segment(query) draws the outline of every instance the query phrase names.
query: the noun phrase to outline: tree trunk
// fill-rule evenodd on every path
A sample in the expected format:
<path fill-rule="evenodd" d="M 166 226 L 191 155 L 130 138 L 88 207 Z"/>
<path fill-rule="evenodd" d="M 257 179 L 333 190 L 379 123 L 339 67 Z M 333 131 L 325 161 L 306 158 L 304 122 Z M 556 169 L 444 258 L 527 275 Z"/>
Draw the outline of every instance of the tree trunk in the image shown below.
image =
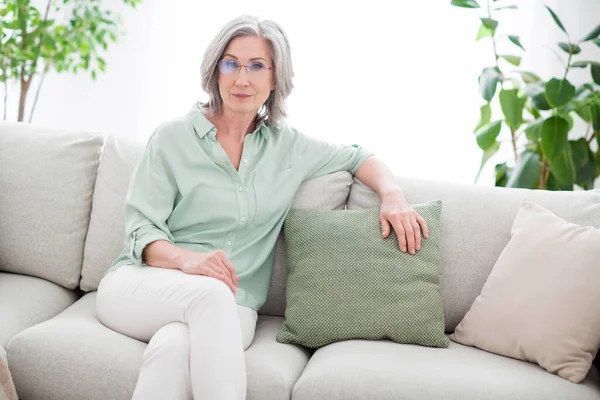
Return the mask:
<path fill-rule="evenodd" d="M 21 87 L 19 103 L 18 117 L 18 121 L 21 122 L 24 120 L 24 114 L 27 95 L 30 86 L 31 80 L 26 80 L 22 78 L 21 79 Z"/>

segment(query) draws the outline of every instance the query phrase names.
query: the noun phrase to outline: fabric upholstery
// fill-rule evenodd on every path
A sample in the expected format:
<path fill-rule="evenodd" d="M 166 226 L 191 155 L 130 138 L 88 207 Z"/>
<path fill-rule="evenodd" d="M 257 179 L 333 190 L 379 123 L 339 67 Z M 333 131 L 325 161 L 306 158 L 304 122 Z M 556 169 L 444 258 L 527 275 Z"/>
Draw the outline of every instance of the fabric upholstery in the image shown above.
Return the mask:
<path fill-rule="evenodd" d="M 15 336 L 7 350 L 12 374 L 20 398 L 31 400 L 106 400 L 130 400 L 133 393 L 142 361 L 142 356 L 147 344 L 130 338 L 107 328 L 98 320 L 95 308 L 96 302 L 96 291 L 87 294 L 61 314 L 50 320 L 35 326 Z M 297 346 L 278 344 L 274 338 L 284 318 L 259 316 L 254 342 L 246 352 L 248 380 L 248 400 L 277 400 L 290 399 L 292 389 L 309 359 L 309 352 Z"/>
<path fill-rule="evenodd" d="M 4 123 L 0 124 L 0 211 L 0 270 L 43 278 L 69 289 L 77 288 L 80 278 L 84 243 L 88 228 L 92 196 L 100 152 L 105 138 L 91 133 L 59 131 L 22 123 Z"/>
<path fill-rule="evenodd" d="M 291 209 L 300 209 L 340 210 L 345 208 L 346 201 L 349 193 L 349 187 L 352 182 L 352 176 L 349 172 L 342 171 L 306 181 L 301 185 L 296 194 Z M 259 311 L 259 314 L 278 316 L 283 317 L 285 313 L 286 299 L 285 291 L 287 282 L 287 262 L 285 248 L 283 238 L 283 233 L 280 233 L 277 241 L 275 258 L 267 300 L 263 306 Z"/>
<path fill-rule="evenodd" d="M 77 293 L 47 280 L 29 276 L 0 272 L 0 346 L 6 347 L 13 336 L 22 331 L 32 326 L 47 320 L 58 314 L 75 302 L 78 297 Z"/>
<path fill-rule="evenodd" d="M 410 203 L 420 203 L 441 199 L 444 205 L 441 226 L 443 271 L 441 281 L 441 292 L 445 316 L 446 330 L 451 333 L 462 319 L 481 290 L 497 259 L 509 240 L 512 223 L 523 200 L 528 199 L 536 202 L 567 221 L 582 225 L 584 224 L 600 228 L 600 191 L 558 192 L 479 186 L 398 177 L 397 180 Z M 350 190 L 347 209 L 358 209 L 378 207 L 381 201 L 378 194 L 356 179 Z"/>
<path fill-rule="evenodd" d="M 293 390 L 293 400 L 461 400 L 469 399 L 490 400 L 600 400 L 600 376 L 597 369 L 593 368 L 583 383 L 575 384 L 549 373 L 537 365 L 497 355 L 451 342 L 448 348 L 435 348 L 401 344 L 389 341 L 367 341 L 358 340 L 335 343 L 321 348 L 315 352 Z"/>
<path fill-rule="evenodd" d="M 363 210 L 293 210 L 288 214 L 284 226 L 284 235 L 288 257 L 288 270 L 287 303 L 284 326 L 276 338 L 280 343 L 293 343 L 314 349 L 333 342 L 352 339 L 364 339 L 373 340 L 388 339 L 401 343 L 409 343 L 435 347 L 447 347 L 449 340 L 444 334 L 444 319 L 440 293 L 440 218 L 442 211 L 441 200 L 413 206 L 430 225 L 430 237 L 423 240 L 422 249 L 414 255 L 401 252 L 395 231 L 386 240 L 381 237 L 381 224 L 379 220 L 379 209 Z"/>
<path fill-rule="evenodd" d="M 118 257 L 123 249 L 125 236 L 124 221 L 124 203 L 130 179 L 137 162 L 144 150 L 144 143 L 125 138 L 108 136 L 100 160 L 98 172 L 94 190 L 89 229 L 85 244 L 80 286 L 83 291 L 96 291 L 105 272 Z"/>
<path fill-rule="evenodd" d="M 502 252 L 480 294 L 452 336 L 452 340 L 498 354 L 536 363 L 547 370 L 575 383 L 581 382 L 588 373 L 600 344 L 600 313 L 597 307 L 589 307 L 600 304 L 600 263 L 600 229 L 571 224 L 556 216 L 534 202 L 526 201 L 521 207 L 513 224 L 510 242 Z"/>

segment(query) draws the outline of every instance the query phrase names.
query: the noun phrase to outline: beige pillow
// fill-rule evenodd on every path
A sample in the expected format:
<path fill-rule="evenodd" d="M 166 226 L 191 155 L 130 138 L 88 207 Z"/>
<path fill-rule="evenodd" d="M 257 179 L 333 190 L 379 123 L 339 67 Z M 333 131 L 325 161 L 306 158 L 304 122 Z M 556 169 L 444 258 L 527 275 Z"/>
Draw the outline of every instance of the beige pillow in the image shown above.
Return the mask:
<path fill-rule="evenodd" d="M 533 202 L 525 201 L 521 206 L 512 227 L 510 240 L 498 259 L 481 292 L 450 338 L 456 342 L 506 356 L 536 363 L 547 370 L 575 383 L 583 381 L 589 370 L 600 345 L 600 313 L 597 307 L 600 301 L 600 229 L 575 225 L 560 218 Z"/>

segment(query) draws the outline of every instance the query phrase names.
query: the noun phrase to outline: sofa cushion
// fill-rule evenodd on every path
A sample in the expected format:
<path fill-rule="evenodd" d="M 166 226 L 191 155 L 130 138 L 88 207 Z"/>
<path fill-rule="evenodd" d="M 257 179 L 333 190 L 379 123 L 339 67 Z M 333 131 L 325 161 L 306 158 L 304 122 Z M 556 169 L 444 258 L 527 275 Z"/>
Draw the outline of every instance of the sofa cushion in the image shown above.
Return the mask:
<path fill-rule="evenodd" d="M 0 124 L 0 208 L 0 270 L 40 277 L 70 289 L 78 287 L 80 277 L 84 244 L 88 228 L 92 197 L 100 153 L 104 138 L 95 134 L 80 132 L 68 132 L 39 127 L 30 124 L 5 122 Z"/>
<path fill-rule="evenodd" d="M 430 236 L 423 240 L 422 249 L 414 255 L 401 252 L 395 231 L 386 240 L 381 237 L 381 224 L 379 220 L 379 209 L 361 210 L 291 210 L 284 223 L 284 234 L 288 259 L 287 305 L 284 325 L 276 339 L 282 343 L 293 343 L 314 349 L 334 342 L 352 339 L 366 339 L 371 340 L 388 339 L 401 343 L 409 343 L 435 347 L 447 347 L 449 340 L 444 334 L 444 317 L 440 294 L 440 219 L 443 204 L 439 201 L 413 206 L 428 223 Z"/>
<path fill-rule="evenodd" d="M 0 346 L 6 348 L 12 337 L 18 333 L 30 327 L 53 317 L 61 312 L 75 302 L 78 297 L 77 293 L 47 280 L 29 276 L 0 272 Z"/>
<path fill-rule="evenodd" d="M 514 222 L 510 241 L 500 256 L 482 290 L 463 320 L 459 324 L 450 339 L 466 345 L 471 345 L 487 351 L 527 361 L 535 362 L 547 370 L 575 383 L 581 382 L 588 373 L 600 344 L 600 313 L 597 308 L 589 305 L 600 305 L 600 267 L 600 230 L 569 223 L 551 213 L 533 202 L 525 201 L 521 207 Z"/>
<path fill-rule="evenodd" d="M 480 186 L 422 180 L 400 177 L 396 179 L 410 203 L 419 203 L 441 199 L 444 205 L 441 226 L 443 271 L 441 281 L 441 292 L 445 316 L 446 330 L 451 333 L 462 319 L 481 290 L 498 257 L 510 239 L 510 229 L 522 201 L 526 199 L 534 201 L 565 220 L 581 225 L 589 225 L 600 229 L 600 191 L 557 192 Z M 380 196 L 355 178 L 348 201 L 348 209 L 360 209 L 380 206 Z"/>
<path fill-rule="evenodd" d="M 117 138 L 113 136 L 108 136 L 101 157 L 93 197 L 90 219 L 90 224 L 85 244 L 80 286 L 82 290 L 87 291 L 97 290 L 99 284 L 106 271 L 117 258 L 123 249 L 125 241 L 124 211 L 125 199 L 132 174 L 135 167 L 144 150 L 144 143 L 126 138 Z"/>
<path fill-rule="evenodd" d="M 278 400 L 291 399 L 292 389 L 301 375 L 309 360 L 312 351 L 294 345 L 277 343 L 276 336 L 283 323 L 284 318 L 273 316 L 259 316 L 254 340 L 245 353 L 248 379 L 247 400 Z"/>
<path fill-rule="evenodd" d="M 18 334 L 11 342 L 7 350 L 12 374 L 19 396 L 31 400 L 103 400 L 109 398 L 113 400 L 127 400 L 131 399 L 147 344 L 108 329 L 98 320 L 96 312 L 96 291 L 87 294 L 58 316 Z M 246 353 L 248 376 L 248 400 L 276 400 L 289 399 L 294 385 L 308 361 L 309 353 L 297 346 L 277 344 L 275 337 L 283 322 L 283 318 L 261 316 L 258 321 L 254 341 Z"/>
<path fill-rule="evenodd" d="M 344 209 L 349 193 L 349 188 L 352 181 L 352 175 L 348 172 L 342 171 L 306 181 L 301 185 L 296 194 L 291 209 L 339 210 Z M 276 253 L 269 291 L 267 299 L 263 307 L 259 310 L 259 314 L 279 316 L 285 316 L 286 298 L 287 270 L 287 261 L 282 231 L 278 237 L 276 245 Z"/>
<path fill-rule="evenodd" d="M 95 311 L 96 291 L 86 295 L 62 313 L 48 321 L 37 325 L 15 336 L 7 349 L 7 353 L 13 378 L 19 397 L 32 400 L 115 399 L 131 399 L 142 360 L 142 356 L 147 344 L 117 333 L 103 326 L 98 319 Z"/>
<path fill-rule="evenodd" d="M 319 349 L 315 352 L 293 390 L 293 400 L 397 400 L 438 400 L 461 399 L 494 400 L 546 400 L 550 399 L 571 400 L 600 400 L 600 375 L 594 367 L 585 381 L 577 385 L 548 372 L 536 365 L 486 352 L 451 342 L 448 348 L 434 348 L 394 343 L 389 341 L 357 341 L 337 342 Z"/>

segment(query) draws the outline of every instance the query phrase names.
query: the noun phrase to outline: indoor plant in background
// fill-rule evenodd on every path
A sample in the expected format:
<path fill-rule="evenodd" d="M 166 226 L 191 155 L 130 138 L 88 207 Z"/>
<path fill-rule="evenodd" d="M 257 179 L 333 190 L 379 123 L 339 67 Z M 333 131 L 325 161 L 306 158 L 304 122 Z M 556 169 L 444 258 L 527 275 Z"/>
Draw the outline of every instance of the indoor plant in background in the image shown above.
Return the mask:
<path fill-rule="evenodd" d="M 6 120 L 9 83 L 14 82 L 19 85 L 19 94 L 18 121 L 24 121 L 26 100 L 31 88 L 34 77 L 39 77 L 36 94 L 29 116 L 30 123 L 45 75 L 52 69 L 59 73 L 68 72 L 76 73 L 80 70 L 90 70 L 92 79 L 96 79 L 97 71 L 105 71 L 105 60 L 100 56 L 100 52 L 107 49 L 109 41 L 115 42 L 120 32 L 118 18 L 111 10 L 101 6 L 102 0 L 52 0 L 44 1 L 44 7 L 40 10 L 33 5 L 31 0 L 3 0 L 0 4 L 0 81 L 4 87 L 4 120 Z M 128 6 L 135 7 L 142 0 L 121 0 Z"/>
<path fill-rule="evenodd" d="M 498 24 L 494 14 L 502 10 L 515 10 L 518 6 L 487 0 L 479 31 L 475 40 L 489 37 L 495 58 L 495 65 L 484 68 L 479 78 L 480 91 L 485 103 L 480 110 L 480 121 L 475 129 L 476 141 L 484 153 L 476 182 L 485 163 L 500 149 L 501 143 L 498 139 L 502 132 L 508 136 L 514 159 L 495 165 L 495 186 L 556 190 L 573 190 L 574 184 L 586 190 L 593 188 L 594 181 L 600 174 L 600 149 L 594 151 L 600 142 L 600 62 L 586 60 L 579 55 L 587 46 L 600 45 L 600 24 L 594 28 L 585 36 L 578 40 L 571 38 L 556 14 L 547 6 L 548 18 L 552 18 L 565 37 L 565 41 L 557 43 L 557 49 L 563 54 L 564 75 L 544 81 L 535 73 L 528 71 L 512 71 L 501 69 L 500 59 L 519 67 L 522 56 L 497 53 L 497 40 L 510 40 L 516 51 L 525 52 L 524 48 L 515 34 L 500 38 L 495 34 Z M 590 68 L 590 81 L 576 88 L 568 79 L 568 74 L 574 68 Z M 574 118 L 581 118 L 587 126 L 585 133 L 575 140 L 569 140 L 569 132 L 573 129 Z M 452 0 L 451 5 L 467 8 L 481 8 L 476 0 Z M 492 118 L 492 107 L 497 99 L 503 114 L 500 118 Z"/>

